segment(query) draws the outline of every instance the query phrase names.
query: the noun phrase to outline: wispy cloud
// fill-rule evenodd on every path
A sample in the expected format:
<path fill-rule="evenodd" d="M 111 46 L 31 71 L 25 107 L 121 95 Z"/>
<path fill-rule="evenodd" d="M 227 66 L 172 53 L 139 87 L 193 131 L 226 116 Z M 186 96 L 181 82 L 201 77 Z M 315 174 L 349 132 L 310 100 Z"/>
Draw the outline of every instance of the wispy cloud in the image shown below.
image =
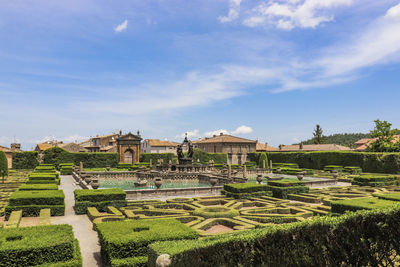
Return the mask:
<path fill-rule="evenodd" d="M 250 16 L 243 20 L 243 24 L 250 27 L 255 27 L 270 24 L 275 26 L 280 29 L 290 30 L 296 27 L 303 28 L 314 28 L 325 22 L 329 22 L 334 20 L 334 16 L 330 10 L 341 6 L 349 6 L 355 1 L 351 0 L 293 0 L 285 1 L 269 0 L 263 2 L 249 11 Z"/>
<path fill-rule="evenodd" d="M 239 12 L 240 8 L 241 0 L 229 0 L 229 11 L 227 16 L 222 16 L 218 17 L 219 21 L 222 23 L 230 22 L 237 19 L 239 16 Z"/>
<path fill-rule="evenodd" d="M 128 20 L 124 20 L 121 24 L 117 25 L 114 29 L 115 32 L 121 32 L 127 29 L 128 25 Z"/>
<path fill-rule="evenodd" d="M 196 130 L 188 131 L 186 132 L 176 136 L 175 139 L 182 139 L 186 137 L 184 136 L 187 136 L 189 140 L 190 139 L 195 139 L 199 137 L 200 137 L 200 133 L 198 129 L 194 129 Z"/>

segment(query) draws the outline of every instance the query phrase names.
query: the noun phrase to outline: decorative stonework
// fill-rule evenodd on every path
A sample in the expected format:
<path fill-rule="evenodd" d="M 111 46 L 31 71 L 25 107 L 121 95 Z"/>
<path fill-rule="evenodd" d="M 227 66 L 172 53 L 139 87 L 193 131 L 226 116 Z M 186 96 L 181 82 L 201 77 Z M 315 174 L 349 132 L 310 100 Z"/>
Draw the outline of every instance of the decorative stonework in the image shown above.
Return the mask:
<path fill-rule="evenodd" d="M 137 135 L 135 135 L 130 132 L 124 136 L 120 131 L 120 135 L 117 139 L 117 146 L 119 157 L 119 162 L 125 163 L 129 163 L 133 164 L 137 162 L 139 162 L 140 157 L 141 141 L 142 139 L 139 132 L 138 130 Z"/>

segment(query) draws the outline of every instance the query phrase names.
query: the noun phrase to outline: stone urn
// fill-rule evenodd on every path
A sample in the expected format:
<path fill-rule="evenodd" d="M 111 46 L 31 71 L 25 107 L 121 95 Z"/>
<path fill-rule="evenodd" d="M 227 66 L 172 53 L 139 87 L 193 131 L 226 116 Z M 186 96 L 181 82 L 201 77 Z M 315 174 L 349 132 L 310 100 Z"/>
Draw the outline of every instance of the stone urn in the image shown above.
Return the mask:
<path fill-rule="evenodd" d="M 261 184 L 261 183 L 263 179 L 262 175 L 260 174 L 258 174 L 256 179 L 259 184 Z"/>
<path fill-rule="evenodd" d="M 110 166 L 106 166 L 106 171 L 110 171 L 111 167 Z"/>
<path fill-rule="evenodd" d="M 279 175 L 281 172 L 281 168 L 279 167 L 278 166 L 276 170 Z"/>
<path fill-rule="evenodd" d="M 304 176 L 303 171 L 302 172 L 298 172 L 297 175 L 298 180 L 301 181 L 302 180 Z"/>
<path fill-rule="evenodd" d="M 158 190 L 159 188 L 160 190 L 160 188 L 162 184 L 162 179 L 160 178 L 156 178 L 154 183 Z"/>
<path fill-rule="evenodd" d="M 91 185 L 93 189 L 98 189 L 99 185 L 99 183 L 98 179 L 94 179 L 91 181 Z"/>
<path fill-rule="evenodd" d="M 338 178 L 339 174 L 337 170 L 333 170 L 332 173 L 333 178 L 336 179 Z"/>
<path fill-rule="evenodd" d="M 209 181 L 212 187 L 213 187 L 217 184 L 218 180 L 215 178 L 211 178 Z"/>

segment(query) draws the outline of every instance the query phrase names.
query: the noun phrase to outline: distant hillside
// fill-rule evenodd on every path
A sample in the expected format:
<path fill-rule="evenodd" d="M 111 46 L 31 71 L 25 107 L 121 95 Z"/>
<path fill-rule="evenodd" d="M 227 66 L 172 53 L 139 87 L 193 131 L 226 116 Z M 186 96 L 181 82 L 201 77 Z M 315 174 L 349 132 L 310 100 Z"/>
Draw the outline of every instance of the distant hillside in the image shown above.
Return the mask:
<path fill-rule="evenodd" d="M 346 133 L 342 134 L 335 134 L 327 136 L 325 136 L 325 143 L 330 144 L 336 144 L 346 146 L 350 146 L 348 145 L 353 144 L 357 141 L 363 138 L 369 138 L 371 134 L 357 133 Z M 312 137 L 311 139 L 301 142 L 304 144 L 314 144 L 314 140 Z"/>

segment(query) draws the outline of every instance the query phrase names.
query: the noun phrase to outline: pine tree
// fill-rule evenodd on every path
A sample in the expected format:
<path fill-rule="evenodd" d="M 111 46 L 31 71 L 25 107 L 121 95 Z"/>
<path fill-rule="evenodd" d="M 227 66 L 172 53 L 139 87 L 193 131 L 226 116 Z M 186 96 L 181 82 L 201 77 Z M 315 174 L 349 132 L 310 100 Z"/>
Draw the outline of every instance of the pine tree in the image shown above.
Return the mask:
<path fill-rule="evenodd" d="M 313 133 L 314 137 L 314 143 L 317 144 L 321 144 L 325 143 L 325 137 L 323 135 L 323 131 L 319 124 L 317 124 L 315 129 Z"/>

